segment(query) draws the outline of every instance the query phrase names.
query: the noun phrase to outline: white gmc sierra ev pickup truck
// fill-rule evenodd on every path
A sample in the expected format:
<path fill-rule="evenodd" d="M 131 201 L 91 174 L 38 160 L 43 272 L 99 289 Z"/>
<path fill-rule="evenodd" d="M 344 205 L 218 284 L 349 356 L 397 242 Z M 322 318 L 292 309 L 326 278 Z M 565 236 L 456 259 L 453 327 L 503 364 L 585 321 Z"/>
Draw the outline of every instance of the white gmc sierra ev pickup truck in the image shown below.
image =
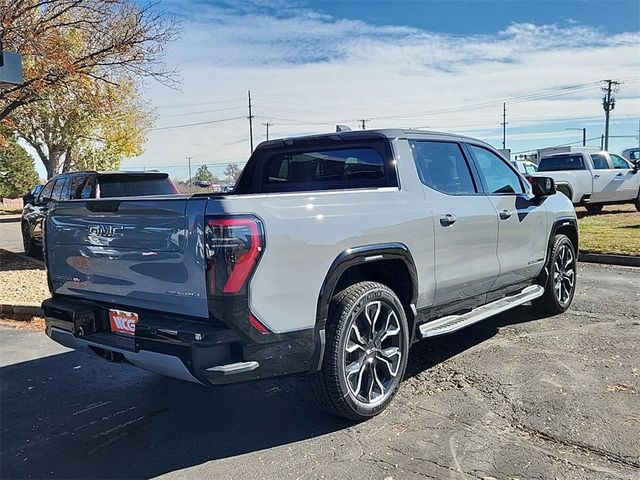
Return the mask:
<path fill-rule="evenodd" d="M 490 146 L 472 138 L 420 131 L 382 130 L 345 132 L 264 142 L 253 152 L 232 194 L 117 198 L 62 201 L 52 206 L 45 223 L 45 258 L 52 297 L 43 303 L 47 334 L 60 344 L 173 377 L 203 384 L 215 385 L 306 372 L 321 407 L 334 414 L 359 421 L 381 412 L 392 399 L 405 372 L 410 344 L 418 340 L 448 334 L 526 302 L 551 315 L 567 310 L 575 293 L 578 234 L 575 211 L 569 199 L 556 192 L 552 179 L 536 178 L 530 183 Z"/>
<path fill-rule="evenodd" d="M 571 199 L 574 205 L 584 205 L 589 212 L 594 213 L 601 211 L 604 205 L 613 204 L 633 203 L 640 212 L 640 160 L 630 161 L 616 154 L 603 151 L 595 153 L 589 153 L 581 152 L 556 154 L 542 157 L 539 162 L 538 172 L 531 175 L 549 176 L 554 179 L 557 190 L 564 194 Z"/>

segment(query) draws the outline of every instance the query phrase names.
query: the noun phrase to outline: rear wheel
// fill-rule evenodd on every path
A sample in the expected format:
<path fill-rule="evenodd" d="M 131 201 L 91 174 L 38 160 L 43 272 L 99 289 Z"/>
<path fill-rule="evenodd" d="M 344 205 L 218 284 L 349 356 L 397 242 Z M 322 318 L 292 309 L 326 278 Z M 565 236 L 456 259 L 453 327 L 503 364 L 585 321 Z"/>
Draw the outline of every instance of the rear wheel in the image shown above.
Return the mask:
<path fill-rule="evenodd" d="M 22 232 L 23 246 L 25 253 L 29 256 L 34 257 L 38 256 L 38 248 L 34 241 L 28 225 L 25 221 L 22 225 Z"/>
<path fill-rule="evenodd" d="M 640 213 L 640 189 L 638 193 L 638 194 L 635 200 L 634 204 L 638 212 L 639 211 Z"/>
<path fill-rule="evenodd" d="M 541 297 L 532 301 L 532 306 L 545 314 L 555 315 L 565 312 L 571 304 L 575 293 L 577 272 L 577 255 L 573 244 L 567 236 L 560 234 L 555 236 L 553 242 L 550 253 L 548 267 L 549 273 L 545 286 L 544 284 L 545 292 Z"/>
<path fill-rule="evenodd" d="M 383 411 L 393 398 L 405 373 L 409 344 L 407 320 L 401 303 L 392 290 L 381 284 L 373 282 L 360 282 L 349 287 L 332 298 L 327 321 L 327 338 L 326 351 L 321 370 L 312 374 L 311 382 L 314 395 L 321 408 L 334 415 L 360 421 L 374 416 Z"/>
<path fill-rule="evenodd" d="M 586 210 L 590 213 L 599 213 L 602 211 L 603 207 L 603 205 L 601 204 L 595 204 L 591 205 L 587 205 L 585 206 Z"/>

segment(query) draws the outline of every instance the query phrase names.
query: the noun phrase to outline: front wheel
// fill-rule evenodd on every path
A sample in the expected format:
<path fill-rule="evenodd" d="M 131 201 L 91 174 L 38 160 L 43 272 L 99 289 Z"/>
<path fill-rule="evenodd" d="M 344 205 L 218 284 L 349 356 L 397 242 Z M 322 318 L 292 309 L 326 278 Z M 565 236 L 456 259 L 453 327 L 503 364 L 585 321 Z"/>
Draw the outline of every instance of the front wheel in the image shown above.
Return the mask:
<path fill-rule="evenodd" d="M 639 211 L 640 213 L 640 189 L 638 193 L 638 194 L 635 200 L 634 204 L 638 212 Z"/>
<path fill-rule="evenodd" d="M 560 234 L 554 237 L 550 253 L 548 264 L 548 276 L 545 286 L 544 284 L 545 292 L 541 297 L 532 301 L 532 305 L 537 309 L 546 314 L 555 315 L 565 312 L 571 304 L 575 293 L 577 272 L 577 253 L 573 244 L 567 236 Z"/>
<path fill-rule="evenodd" d="M 395 394 L 406 370 L 409 342 L 408 324 L 402 304 L 393 291 L 384 285 L 373 282 L 361 282 L 351 286 L 334 296 L 330 305 L 327 323 L 327 338 L 326 351 L 321 370 L 312 374 L 311 382 L 314 395 L 321 408 L 334 415 L 358 421 L 365 420 L 376 415 L 385 409 Z"/>

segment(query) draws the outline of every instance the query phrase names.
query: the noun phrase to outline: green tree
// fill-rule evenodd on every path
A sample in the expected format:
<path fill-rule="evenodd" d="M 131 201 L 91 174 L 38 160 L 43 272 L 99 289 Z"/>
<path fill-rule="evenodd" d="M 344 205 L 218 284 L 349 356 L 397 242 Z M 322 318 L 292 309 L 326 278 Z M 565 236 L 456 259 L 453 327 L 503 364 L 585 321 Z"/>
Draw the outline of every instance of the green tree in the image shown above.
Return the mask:
<path fill-rule="evenodd" d="M 27 151 L 14 140 L 6 135 L 7 143 L 0 150 L 0 197 L 15 198 L 23 195 L 29 191 L 39 180 L 34 164 L 34 159 Z"/>
<path fill-rule="evenodd" d="M 214 176 L 211 171 L 210 171 L 206 165 L 201 165 L 197 170 L 192 180 L 195 181 L 206 181 L 213 182 L 214 178 Z"/>
<path fill-rule="evenodd" d="M 236 182 L 239 176 L 241 171 L 238 165 L 234 163 L 229 163 L 231 164 L 228 164 L 224 171 L 224 174 L 227 180 L 228 181 L 234 183 Z"/>

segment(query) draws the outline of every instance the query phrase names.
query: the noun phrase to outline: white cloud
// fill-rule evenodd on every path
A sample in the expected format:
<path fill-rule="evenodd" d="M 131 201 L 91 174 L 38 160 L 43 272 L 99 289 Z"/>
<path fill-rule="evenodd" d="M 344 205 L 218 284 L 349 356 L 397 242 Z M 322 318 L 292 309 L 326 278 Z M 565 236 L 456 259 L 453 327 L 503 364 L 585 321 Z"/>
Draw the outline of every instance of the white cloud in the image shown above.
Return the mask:
<path fill-rule="evenodd" d="M 306 9 L 293 8 L 266 8 L 258 1 L 243 6 L 214 7 L 198 4 L 194 19 L 184 21 L 185 37 L 171 49 L 171 57 L 184 77 L 182 93 L 151 85 L 146 95 L 158 106 L 158 126 L 198 122 L 246 115 L 246 91 L 251 89 L 254 100 L 254 130 L 257 141 L 265 138 L 261 122 L 272 121 L 271 137 L 333 130 L 336 123 L 348 123 L 355 129 L 357 118 L 371 119 L 369 127 L 424 126 L 440 130 L 478 132 L 490 139 L 498 134 L 502 105 L 497 102 L 483 109 L 425 114 L 455 106 L 469 105 L 594 82 L 607 78 L 624 79 L 614 117 L 621 119 L 640 114 L 640 32 L 606 35 L 598 29 L 569 22 L 565 25 L 513 24 L 493 35 L 459 37 L 437 34 L 403 26 L 378 26 L 359 21 L 332 18 Z M 245 160 L 249 151 L 247 119 L 151 133 L 143 157 L 127 161 L 128 165 L 162 166 L 183 163 L 186 155 L 196 156 L 196 163 L 219 163 Z M 535 145 L 538 140 L 563 136 L 530 133 L 535 127 L 543 133 L 551 129 L 543 123 L 569 119 L 596 119 L 602 116 L 599 86 L 592 85 L 563 96 L 507 105 L 511 131 L 523 128 L 522 137 L 511 136 L 518 146 Z M 563 132 L 570 142 L 576 132 Z"/>

